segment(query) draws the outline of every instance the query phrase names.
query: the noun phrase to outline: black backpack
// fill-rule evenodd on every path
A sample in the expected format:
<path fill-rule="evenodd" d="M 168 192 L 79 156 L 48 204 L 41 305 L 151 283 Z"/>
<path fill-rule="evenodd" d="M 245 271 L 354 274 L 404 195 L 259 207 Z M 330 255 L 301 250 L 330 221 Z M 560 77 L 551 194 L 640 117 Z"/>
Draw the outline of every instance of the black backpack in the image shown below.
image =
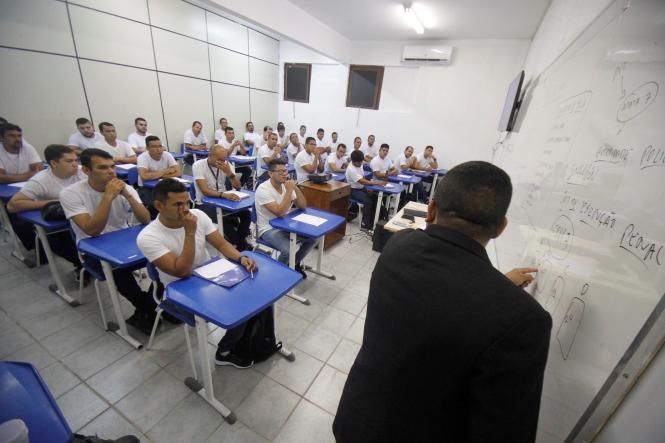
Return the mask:
<path fill-rule="evenodd" d="M 269 357 L 282 348 L 282 343 L 276 341 L 274 324 L 273 307 L 271 306 L 248 319 L 243 335 L 236 345 L 233 351 L 235 354 L 245 359 L 252 360 L 256 363 L 267 360 Z"/>

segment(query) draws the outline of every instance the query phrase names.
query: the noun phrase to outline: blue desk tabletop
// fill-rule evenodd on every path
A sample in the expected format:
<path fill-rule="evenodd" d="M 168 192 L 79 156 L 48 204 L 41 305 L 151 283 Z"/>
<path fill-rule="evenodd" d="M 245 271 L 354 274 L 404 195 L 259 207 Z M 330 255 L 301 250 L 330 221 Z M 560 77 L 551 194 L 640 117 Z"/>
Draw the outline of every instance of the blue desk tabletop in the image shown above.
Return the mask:
<path fill-rule="evenodd" d="M 287 168 L 289 173 L 291 173 L 295 171 L 295 166 L 292 164 L 287 164 Z M 268 166 L 267 165 L 263 165 L 262 167 L 261 165 L 261 169 L 266 171 L 268 170 Z"/>
<path fill-rule="evenodd" d="M 399 175 L 404 175 L 404 177 L 394 176 L 389 176 L 388 179 L 391 182 L 396 183 L 400 183 L 415 184 L 421 182 L 422 178 L 418 176 L 405 174 L 401 174 Z"/>
<path fill-rule="evenodd" d="M 66 420 L 41 377 L 34 367 L 28 363 L 2 361 L 0 365 L 0 423 L 16 418 L 23 420 L 28 428 L 30 442 L 43 442 L 66 443 L 72 440 L 72 432 Z"/>
<path fill-rule="evenodd" d="M 116 165 L 115 169 L 116 175 L 119 178 L 125 178 L 128 176 L 129 172 L 129 170 L 124 168 L 118 167 Z M 132 165 L 132 168 L 129 169 L 135 169 L 136 167 L 136 165 Z"/>
<path fill-rule="evenodd" d="M 227 329 L 235 326 L 245 321 L 255 314 L 271 305 L 301 281 L 302 277 L 299 273 L 263 254 L 245 251 L 242 255 L 247 255 L 256 261 L 258 269 L 254 274 L 254 278 L 248 278 L 231 288 L 225 288 L 198 277 L 194 276 L 176 281 L 168 285 L 166 289 L 166 299 L 178 307 L 190 312 L 212 323 Z"/>
<path fill-rule="evenodd" d="M 11 197 L 17 193 L 21 190 L 21 187 L 16 186 L 12 186 L 8 184 L 1 184 L 0 187 L 0 199 L 4 201 L 7 201 L 11 199 Z"/>
<path fill-rule="evenodd" d="M 207 157 L 209 153 L 209 150 L 198 150 L 186 149 L 185 148 L 184 153 L 191 154 L 195 154 L 200 157 Z"/>
<path fill-rule="evenodd" d="M 346 177 L 345 172 L 331 172 L 333 181 L 334 180 L 344 182 L 346 181 Z M 368 179 L 372 176 L 372 172 L 364 170 L 364 177 Z"/>
<path fill-rule="evenodd" d="M 176 160 L 182 159 L 184 156 L 185 155 L 181 153 L 171 152 L 169 150 L 169 152 L 174 158 Z"/>
<path fill-rule="evenodd" d="M 365 186 L 365 190 L 370 190 L 378 192 L 382 192 L 385 194 L 395 194 L 403 192 L 406 188 L 404 185 L 396 183 L 390 183 L 384 187 L 377 186 L 371 185 L 373 186 Z"/>
<path fill-rule="evenodd" d="M 136 244 L 136 238 L 145 225 L 135 226 L 104 234 L 100 236 L 87 238 L 79 241 L 78 245 L 78 249 L 82 252 L 89 255 L 94 258 L 105 261 L 117 267 L 127 267 L 135 265 L 145 261 L 145 257 Z"/>
<path fill-rule="evenodd" d="M 252 165 L 256 161 L 255 157 L 251 159 L 241 158 L 236 157 L 238 156 L 229 156 L 228 158 L 229 162 L 239 165 Z"/>
<path fill-rule="evenodd" d="M 69 228 L 69 221 L 65 220 L 53 221 L 48 221 L 44 220 L 41 214 L 41 210 L 32 210 L 18 213 L 18 217 L 34 225 L 40 226 L 44 228 L 48 231 L 65 229 Z"/>
<path fill-rule="evenodd" d="M 250 196 L 239 201 L 234 201 L 224 198 L 204 197 L 203 202 L 223 209 L 230 212 L 236 212 L 242 210 L 248 209 L 252 209 L 254 205 L 255 201 L 255 192 L 249 190 L 243 189 L 239 191 Z"/>
<path fill-rule="evenodd" d="M 155 187 L 156 185 L 161 179 L 157 179 L 153 180 L 143 181 L 143 187 L 151 189 Z M 193 176 L 183 174 L 180 178 L 184 180 L 186 180 L 190 183 L 184 183 L 188 188 L 193 184 L 194 180 Z"/>
<path fill-rule="evenodd" d="M 283 230 L 289 232 L 294 232 L 299 235 L 312 238 L 318 238 L 337 228 L 341 224 L 346 222 L 345 218 L 338 215 L 312 208 L 293 210 L 287 216 L 283 217 L 274 218 L 270 221 L 270 225 L 274 228 Z M 292 219 L 302 213 L 326 219 L 327 221 L 319 226 L 312 225 L 294 220 Z"/>

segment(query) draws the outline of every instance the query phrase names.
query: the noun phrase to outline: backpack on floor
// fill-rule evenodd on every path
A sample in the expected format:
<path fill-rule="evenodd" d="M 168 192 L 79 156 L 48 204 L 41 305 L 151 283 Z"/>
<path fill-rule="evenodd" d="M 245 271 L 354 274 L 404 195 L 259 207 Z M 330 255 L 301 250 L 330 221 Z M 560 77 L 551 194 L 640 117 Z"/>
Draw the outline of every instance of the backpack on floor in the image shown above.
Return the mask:
<path fill-rule="evenodd" d="M 276 352 L 282 348 L 282 343 L 276 341 L 274 324 L 273 307 L 270 306 L 249 319 L 243 335 L 236 345 L 233 351 L 235 354 L 245 359 L 252 360 L 256 363 L 264 361 Z"/>

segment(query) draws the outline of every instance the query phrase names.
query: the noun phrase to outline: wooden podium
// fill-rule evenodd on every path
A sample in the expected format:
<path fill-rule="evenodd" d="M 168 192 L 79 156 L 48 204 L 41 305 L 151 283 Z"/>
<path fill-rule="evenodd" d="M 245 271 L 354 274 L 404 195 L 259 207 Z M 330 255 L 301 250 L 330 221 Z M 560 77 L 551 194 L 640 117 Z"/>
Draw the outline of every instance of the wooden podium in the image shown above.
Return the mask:
<path fill-rule="evenodd" d="M 350 185 L 346 183 L 333 180 L 323 184 L 312 183 L 311 181 L 307 181 L 299 185 L 299 186 L 307 201 L 308 207 L 312 207 L 336 214 L 346 218 L 348 214 L 350 191 Z M 346 228 L 346 223 L 342 223 L 338 228 L 325 236 L 325 249 L 326 249 L 344 237 Z"/>

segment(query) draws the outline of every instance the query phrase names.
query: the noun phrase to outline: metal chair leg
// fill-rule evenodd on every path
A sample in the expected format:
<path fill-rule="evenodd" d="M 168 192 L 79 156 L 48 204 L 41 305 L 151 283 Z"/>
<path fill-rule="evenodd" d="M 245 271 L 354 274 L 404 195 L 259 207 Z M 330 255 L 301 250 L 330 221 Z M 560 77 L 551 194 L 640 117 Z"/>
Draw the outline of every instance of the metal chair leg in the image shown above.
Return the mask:
<path fill-rule="evenodd" d="M 94 286 L 97 300 L 99 305 L 101 318 L 102 320 L 104 330 L 108 330 L 108 325 L 105 314 L 104 308 L 103 306 L 99 289 L 99 282 L 95 278 L 94 282 Z M 80 290 L 82 289 L 83 281 L 83 269 L 81 272 L 81 277 Z"/>
<path fill-rule="evenodd" d="M 155 333 L 157 328 L 163 312 L 163 308 L 157 308 L 157 312 L 148 343 L 146 347 L 148 350 L 151 348 L 153 339 L 154 339 Z"/>
<path fill-rule="evenodd" d="M 189 326 L 185 323 L 184 325 L 183 323 L 183 328 L 187 345 L 189 358 L 192 369 L 194 375 L 194 379 L 198 379 L 198 376 L 194 357 L 193 350 L 191 343 L 191 340 L 189 334 Z"/>

